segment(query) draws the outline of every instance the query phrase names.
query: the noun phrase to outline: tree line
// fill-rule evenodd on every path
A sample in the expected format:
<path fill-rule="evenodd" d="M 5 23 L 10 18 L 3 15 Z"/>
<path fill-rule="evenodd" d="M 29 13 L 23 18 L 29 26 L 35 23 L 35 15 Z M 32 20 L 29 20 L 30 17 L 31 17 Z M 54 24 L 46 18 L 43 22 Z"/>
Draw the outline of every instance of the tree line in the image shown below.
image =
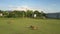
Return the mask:
<path fill-rule="evenodd" d="M 34 10 L 30 10 L 24 11 L 25 10 L 21 11 L 16 10 L 12 11 L 4 11 L 0 10 L 0 17 L 5 17 L 10 18 L 14 17 L 13 18 L 21 17 L 25 18 L 23 17 L 31 18 L 46 18 L 46 15 L 43 11 L 39 12 L 38 10 L 32 11 Z M 35 17 L 34 16 L 35 14 Z"/>

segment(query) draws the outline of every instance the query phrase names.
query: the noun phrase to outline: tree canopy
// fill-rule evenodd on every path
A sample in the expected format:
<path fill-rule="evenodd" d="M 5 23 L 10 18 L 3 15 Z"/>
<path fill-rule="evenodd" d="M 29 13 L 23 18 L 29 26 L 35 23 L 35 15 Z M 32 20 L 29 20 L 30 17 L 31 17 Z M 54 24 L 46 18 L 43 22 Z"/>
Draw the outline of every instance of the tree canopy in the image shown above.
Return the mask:
<path fill-rule="evenodd" d="M 33 10 L 21 11 L 16 10 L 12 11 L 4 11 L 0 10 L 0 13 L 2 13 L 4 17 L 10 17 L 8 18 L 15 17 L 30 17 L 30 18 L 34 17 L 34 14 L 36 14 L 36 18 L 39 17 L 40 18 L 41 17 L 45 17 L 46 15 L 43 11 L 39 12 L 38 10 L 33 11 Z"/>

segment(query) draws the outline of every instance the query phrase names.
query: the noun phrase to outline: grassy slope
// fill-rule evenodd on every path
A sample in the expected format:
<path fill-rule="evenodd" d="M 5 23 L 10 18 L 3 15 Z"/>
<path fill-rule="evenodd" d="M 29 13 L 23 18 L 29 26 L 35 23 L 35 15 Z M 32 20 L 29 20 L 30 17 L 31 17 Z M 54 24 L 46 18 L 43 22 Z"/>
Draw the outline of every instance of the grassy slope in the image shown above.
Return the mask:
<path fill-rule="evenodd" d="M 50 19 L 36 19 L 24 18 L 0 18 L 0 34 L 60 34 L 60 20 Z M 29 28 L 27 28 L 31 25 L 33 25 L 38 26 L 38 30 L 32 30 Z"/>

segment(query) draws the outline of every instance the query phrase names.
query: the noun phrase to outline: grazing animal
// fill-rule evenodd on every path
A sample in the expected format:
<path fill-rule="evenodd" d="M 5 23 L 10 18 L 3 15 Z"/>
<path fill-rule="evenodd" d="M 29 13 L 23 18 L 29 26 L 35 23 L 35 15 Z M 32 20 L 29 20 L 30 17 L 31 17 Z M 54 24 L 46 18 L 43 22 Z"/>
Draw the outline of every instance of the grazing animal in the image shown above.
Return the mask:
<path fill-rule="evenodd" d="M 38 27 L 30 25 L 32 26 L 29 27 L 33 30 L 34 30 L 38 29 Z"/>

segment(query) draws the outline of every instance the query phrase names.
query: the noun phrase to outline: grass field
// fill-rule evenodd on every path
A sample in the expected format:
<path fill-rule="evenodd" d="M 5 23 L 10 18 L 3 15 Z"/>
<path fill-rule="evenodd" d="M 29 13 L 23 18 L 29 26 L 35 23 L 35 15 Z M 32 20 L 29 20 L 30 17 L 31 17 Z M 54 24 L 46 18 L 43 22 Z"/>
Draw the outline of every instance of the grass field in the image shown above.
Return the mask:
<path fill-rule="evenodd" d="M 0 18 L 0 34 L 60 34 L 60 20 L 54 19 L 36 19 L 24 18 Z M 36 30 L 32 30 L 29 28 L 27 28 L 31 25 L 33 25 L 38 27 L 38 29 Z"/>

